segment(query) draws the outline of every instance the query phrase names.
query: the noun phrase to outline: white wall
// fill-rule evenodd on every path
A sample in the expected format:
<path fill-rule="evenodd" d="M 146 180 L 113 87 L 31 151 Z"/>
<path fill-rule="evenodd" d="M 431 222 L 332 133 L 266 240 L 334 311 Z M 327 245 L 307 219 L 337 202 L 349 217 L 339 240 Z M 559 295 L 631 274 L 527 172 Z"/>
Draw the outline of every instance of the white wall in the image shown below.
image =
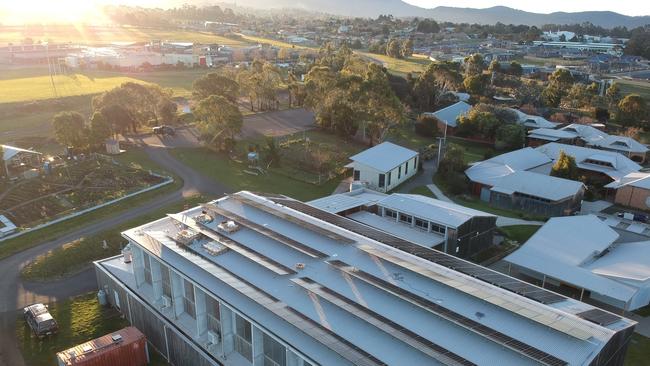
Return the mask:
<path fill-rule="evenodd" d="M 368 183 L 368 188 L 382 192 L 387 192 L 392 190 L 413 176 L 417 173 L 417 167 L 415 163 L 416 157 L 415 157 L 404 163 L 390 171 L 391 178 L 390 183 L 388 178 L 389 172 L 382 172 L 358 162 L 353 162 L 352 165 L 354 170 L 358 170 L 360 173 L 359 181 Z M 379 186 L 379 174 L 385 174 L 385 187 L 381 188 Z M 408 173 L 406 173 L 406 165 L 408 162 Z M 417 158 L 419 161 L 419 156 Z"/>

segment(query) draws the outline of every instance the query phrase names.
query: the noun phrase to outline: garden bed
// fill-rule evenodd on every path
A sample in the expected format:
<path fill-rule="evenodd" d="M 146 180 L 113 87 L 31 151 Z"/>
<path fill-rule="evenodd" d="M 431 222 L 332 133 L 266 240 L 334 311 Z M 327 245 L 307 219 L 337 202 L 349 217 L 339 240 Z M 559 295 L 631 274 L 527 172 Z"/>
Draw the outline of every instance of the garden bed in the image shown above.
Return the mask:
<path fill-rule="evenodd" d="M 153 175 L 146 171 L 118 163 L 109 158 L 98 156 L 78 162 L 68 162 L 53 169 L 50 174 L 19 183 L 15 186 L 9 188 L 8 192 L 0 198 L 0 211 L 17 225 L 23 229 L 29 228 L 78 211 L 98 205 L 163 182 L 165 178 L 157 175 Z"/>

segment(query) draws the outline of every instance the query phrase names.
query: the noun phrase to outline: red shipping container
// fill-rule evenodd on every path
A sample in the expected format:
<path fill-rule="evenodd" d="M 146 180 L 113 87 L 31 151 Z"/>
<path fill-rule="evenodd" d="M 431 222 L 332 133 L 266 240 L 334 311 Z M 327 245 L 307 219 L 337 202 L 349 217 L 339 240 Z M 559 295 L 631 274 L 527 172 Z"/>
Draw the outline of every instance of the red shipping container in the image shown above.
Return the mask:
<path fill-rule="evenodd" d="M 149 359 L 146 338 L 136 327 L 127 327 L 126 328 L 76 346 L 64 351 L 57 353 L 58 366 L 70 366 L 74 365 L 81 366 L 144 366 L 148 364 Z"/>

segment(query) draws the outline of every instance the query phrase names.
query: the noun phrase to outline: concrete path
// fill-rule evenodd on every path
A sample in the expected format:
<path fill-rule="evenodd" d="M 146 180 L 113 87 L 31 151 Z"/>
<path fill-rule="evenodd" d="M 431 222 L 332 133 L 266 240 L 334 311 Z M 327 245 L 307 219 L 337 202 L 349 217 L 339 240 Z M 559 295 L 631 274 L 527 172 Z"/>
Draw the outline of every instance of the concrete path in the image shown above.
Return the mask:
<path fill-rule="evenodd" d="M 427 184 L 427 188 L 440 200 L 453 203 L 453 201 L 448 197 L 434 184 Z"/>
<path fill-rule="evenodd" d="M 145 151 L 150 158 L 164 169 L 182 177 L 184 184 L 180 190 L 157 197 L 143 205 L 138 206 L 126 211 L 90 224 L 60 237 L 23 251 L 0 261 L 0 366 L 23 366 L 24 362 L 15 337 L 15 324 L 19 308 L 35 302 L 51 302 L 67 298 L 96 289 L 95 270 L 89 269 L 67 279 L 46 283 L 23 282 L 20 278 L 20 270 L 35 258 L 76 239 L 95 234 L 166 206 L 197 193 L 216 197 L 228 192 L 228 188 L 179 162 L 165 148 L 145 146 Z"/>

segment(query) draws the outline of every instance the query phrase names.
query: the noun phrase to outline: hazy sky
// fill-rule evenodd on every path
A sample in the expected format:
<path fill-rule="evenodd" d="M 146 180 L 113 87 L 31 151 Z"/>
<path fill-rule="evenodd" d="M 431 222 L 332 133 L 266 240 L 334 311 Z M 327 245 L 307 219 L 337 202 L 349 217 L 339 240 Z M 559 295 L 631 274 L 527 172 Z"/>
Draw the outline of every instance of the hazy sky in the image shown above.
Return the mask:
<path fill-rule="evenodd" d="M 522 10 L 541 13 L 548 13 L 558 11 L 574 12 L 579 11 L 588 11 L 605 10 L 614 11 L 623 14 L 635 16 L 644 15 L 650 15 L 650 0 L 620 0 L 616 1 L 608 0 L 540 0 L 536 1 L 526 0 L 525 1 L 519 0 L 403 0 L 411 4 L 427 8 L 439 6 L 468 7 L 475 8 L 485 8 L 498 5 L 506 6 Z"/>

